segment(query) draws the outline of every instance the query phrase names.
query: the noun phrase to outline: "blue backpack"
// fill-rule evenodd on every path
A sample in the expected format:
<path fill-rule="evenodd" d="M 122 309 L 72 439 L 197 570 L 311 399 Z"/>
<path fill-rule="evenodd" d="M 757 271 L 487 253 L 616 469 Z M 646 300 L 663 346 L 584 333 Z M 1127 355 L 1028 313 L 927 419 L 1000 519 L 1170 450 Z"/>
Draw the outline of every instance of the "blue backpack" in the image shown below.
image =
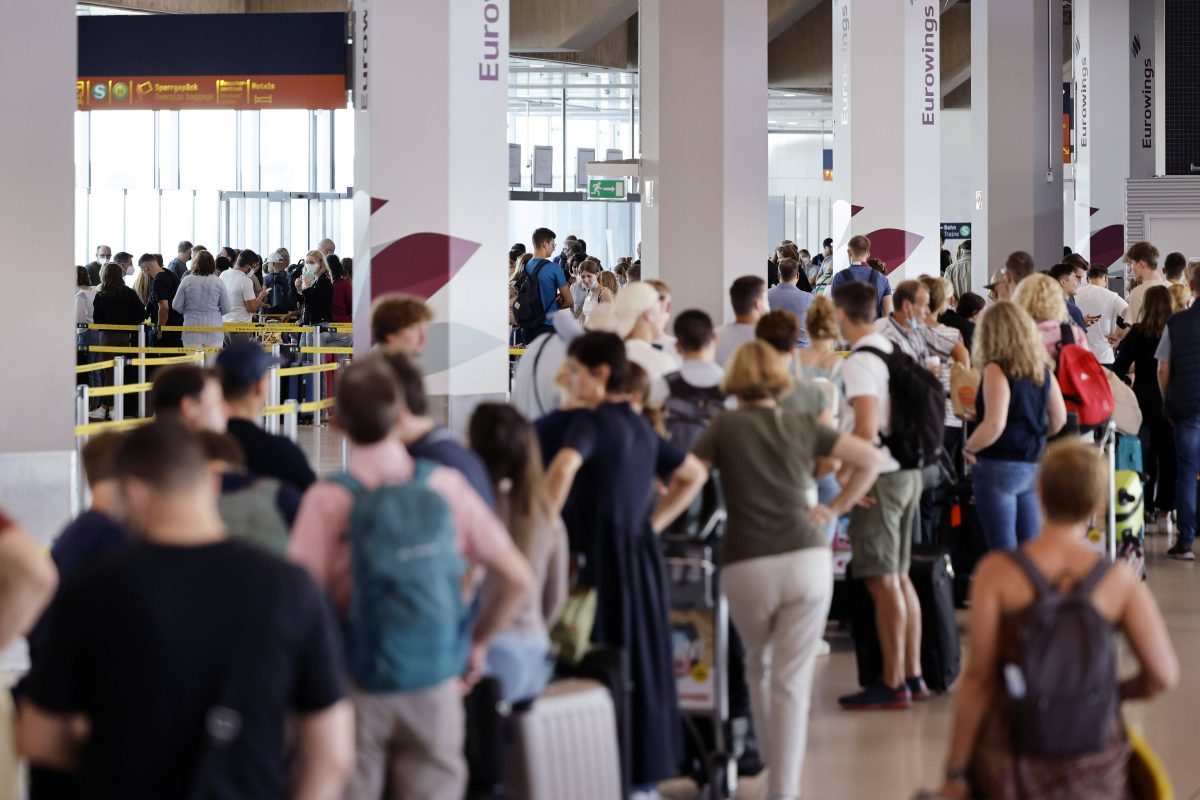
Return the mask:
<path fill-rule="evenodd" d="M 456 550 L 453 516 L 446 500 L 427 486 L 428 476 L 437 465 L 418 459 L 411 482 L 386 485 L 369 490 L 347 473 L 330 478 L 354 494 L 348 534 L 351 554 L 352 591 L 344 635 L 349 673 L 358 687 L 367 692 L 409 692 L 428 688 L 464 672 L 468 646 L 467 616 L 461 582 L 467 566 Z"/>

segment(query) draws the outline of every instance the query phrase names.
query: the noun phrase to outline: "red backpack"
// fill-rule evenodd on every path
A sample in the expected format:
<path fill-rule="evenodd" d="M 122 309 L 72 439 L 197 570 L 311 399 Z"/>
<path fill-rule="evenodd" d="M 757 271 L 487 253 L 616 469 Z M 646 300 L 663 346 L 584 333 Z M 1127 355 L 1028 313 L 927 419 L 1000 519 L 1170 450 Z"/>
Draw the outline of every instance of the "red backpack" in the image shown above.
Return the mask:
<path fill-rule="evenodd" d="M 1057 378 L 1068 413 L 1074 413 L 1081 428 L 1090 429 L 1107 422 L 1115 410 L 1115 400 L 1103 368 L 1094 355 L 1088 348 L 1075 344 L 1073 327 L 1065 322 L 1061 327 L 1058 353 Z"/>

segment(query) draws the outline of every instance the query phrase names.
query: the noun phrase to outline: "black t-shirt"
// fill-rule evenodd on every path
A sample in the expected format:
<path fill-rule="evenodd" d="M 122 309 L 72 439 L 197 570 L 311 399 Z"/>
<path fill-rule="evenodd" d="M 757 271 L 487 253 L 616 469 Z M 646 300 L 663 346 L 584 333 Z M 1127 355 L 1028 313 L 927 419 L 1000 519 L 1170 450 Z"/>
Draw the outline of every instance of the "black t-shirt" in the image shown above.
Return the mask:
<path fill-rule="evenodd" d="M 251 421 L 232 418 L 228 422 L 227 432 L 239 442 L 244 452 L 248 471 L 259 476 L 274 477 L 292 484 L 302 493 L 317 479 L 301 449 L 289 439 L 269 433 Z"/>
<path fill-rule="evenodd" d="M 490 477 L 486 467 L 479 455 L 456 440 L 447 428 L 436 428 L 407 447 L 412 458 L 432 461 L 460 472 L 490 508 L 495 509 L 496 505 Z"/>
<path fill-rule="evenodd" d="M 153 325 L 157 325 L 159 321 L 159 302 L 164 300 L 168 302 L 169 311 L 167 325 L 183 325 L 183 315 L 173 309 L 171 305 L 181 282 L 170 270 L 162 270 L 152 279 L 150 292 L 147 299 L 146 312 Z"/>
<path fill-rule="evenodd" d="M 198 547 L 138 545 L 62 587 L 50 611 L 43 652 L 29 677 L 29 697 L 43 709 L 60 714 L 83 713 L 92 729 L 79 758 L 81 798 L 284 798 L 286 791 L 284 724 L 288 712 L 308 713 L 325 709 L 345 696 L 341 645 L 328 605 L 309 576 L 300 568 L 243 543 L 226 541 Z"/>

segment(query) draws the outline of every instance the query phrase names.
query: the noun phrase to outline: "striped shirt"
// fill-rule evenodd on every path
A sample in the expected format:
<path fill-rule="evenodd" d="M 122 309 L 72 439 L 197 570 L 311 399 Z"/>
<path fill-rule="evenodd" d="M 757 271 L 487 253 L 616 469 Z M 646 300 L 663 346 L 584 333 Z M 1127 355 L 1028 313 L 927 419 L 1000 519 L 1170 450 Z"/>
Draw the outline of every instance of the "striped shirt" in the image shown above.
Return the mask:
<path fill-rule="evenodd" d="M 222 316 L 231 310 L 230 297 L 221 279 L 214 275 L 202 276 L 190 273 L 185 276 L 176 293 L 173 303 L 174 309 L 183 314 L 183 326 L 220 327 L 223 321 Z M 220 347 L 224 342 L 224 333 L 183 332 L 182 337 L 183 347 Z"/>

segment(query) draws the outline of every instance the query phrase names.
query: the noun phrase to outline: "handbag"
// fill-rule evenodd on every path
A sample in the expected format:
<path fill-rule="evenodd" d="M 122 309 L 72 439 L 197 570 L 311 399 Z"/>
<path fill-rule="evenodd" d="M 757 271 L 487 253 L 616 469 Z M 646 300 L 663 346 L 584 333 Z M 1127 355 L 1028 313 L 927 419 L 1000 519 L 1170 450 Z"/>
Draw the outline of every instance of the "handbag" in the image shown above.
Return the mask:
<path fill-rule="evenodd" d="M 591 587 L 577 587 L 571 591 L 566 601 L 562 614 L 551 630 L 549 635 L 553 651 L 559 661 L 572 666 L 577 665 L 587 653 L 591 646 L 591 638 L 596 616 L 598 599 L 596 589 Z"/>
<path fill-rule="evenodd" d="M 1118 432 L 1130 436 L 1137 436 L 1142 425 L 1143 417 L 1137 398 L 1132 388 L 1120 379 L 1113 371 L 1105 369 L 1105 373 L 1115 401 L 1115 407 L 1112 419 L 1116 423 Z"/>
<path fill-rule="evenodd" d="M 954 362 L 951 367 L 950 382 L 950 392 L 953 414 L 960 419 L 974 418 L 976 413 L 976 398 L 981 382 L 981 373 L 976 369 Z"/>

